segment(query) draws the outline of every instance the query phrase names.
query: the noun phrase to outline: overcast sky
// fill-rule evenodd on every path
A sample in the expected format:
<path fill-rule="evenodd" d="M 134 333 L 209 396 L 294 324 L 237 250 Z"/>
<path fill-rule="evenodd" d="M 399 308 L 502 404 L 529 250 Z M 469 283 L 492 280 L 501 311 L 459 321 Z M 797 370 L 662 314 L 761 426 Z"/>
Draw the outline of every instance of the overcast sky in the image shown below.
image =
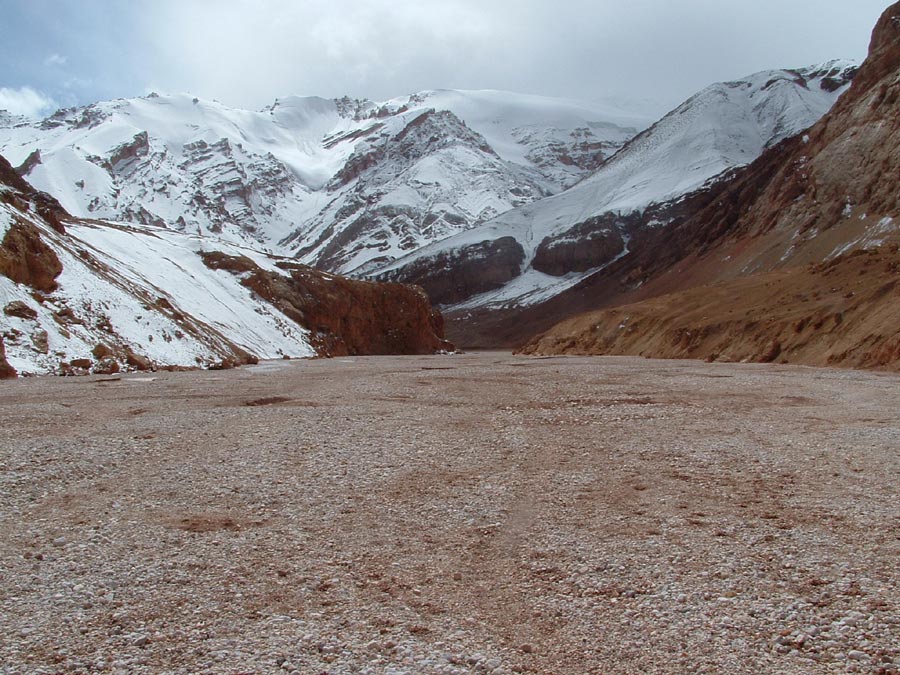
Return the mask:
<path fill-rule="evenodd" d="M 46 114 L 59 107 L 156 92 L 187 92 L 238 107 L 258 109 L 285 95 L 355 96 L 379 100 L 435 88 L 500 89 L 596 101 L 612 97 L 655 100 L 666 110 L 712 82 L 733 79 L 762 69 L 805 66 L 834 58 L 864 59 L 871 31 L 888 0 L 462 0 L 0 0 L 0 107 L 21 114 Z"/>

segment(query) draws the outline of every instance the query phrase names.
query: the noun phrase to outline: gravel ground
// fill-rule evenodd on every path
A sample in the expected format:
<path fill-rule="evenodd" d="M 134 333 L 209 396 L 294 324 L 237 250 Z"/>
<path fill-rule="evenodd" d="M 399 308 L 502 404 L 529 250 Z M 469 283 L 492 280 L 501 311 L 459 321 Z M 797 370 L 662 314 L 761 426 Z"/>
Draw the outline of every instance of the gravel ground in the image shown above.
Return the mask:
<path fill-rule="evenodd" d="M 497 352 L 443 357 L 388 357 L 268 363 L 234 371 L 19 380 L 0 386 L 0 673 L 364 673 L 389 675 L 487 673 L 898 673 L 900 666 L 900 499 L 900 375 L 837 370 L 598 357 L 518 358 Z"/>

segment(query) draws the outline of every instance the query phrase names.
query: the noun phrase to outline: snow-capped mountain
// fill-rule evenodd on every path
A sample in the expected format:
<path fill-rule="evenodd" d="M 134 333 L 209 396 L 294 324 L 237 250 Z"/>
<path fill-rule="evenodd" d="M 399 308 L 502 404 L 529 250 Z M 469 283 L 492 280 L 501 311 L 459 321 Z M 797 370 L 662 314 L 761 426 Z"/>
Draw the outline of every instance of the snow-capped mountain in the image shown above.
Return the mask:
<path fill-rule="evenodd" d="M 35 186 L 56 196 L 73 215 L 161 226 L 296 256 L 300 260 L 335 272 L 367 271 L 428 243 L 469 228 L 506 211 L 554 193 L 577 182 L 653 120 L 652 116 L 607 104 L 595 105 L 494 91 L 431 91 L 382 103 L 350 99 L 286 98 L 259 112 L 242 111 L 183 95 L 120 100 L 60 111 L 37 124 L 9 116 L 0 118 L 0 150 Z"/>
<path fill-rule="evenodd" d="M 310 269 L 288 258 L 279 258 L 210 237 L 165 228 L 72 218 L 51 196 L 33 190 L 0 155 L 0 375 L 57 372 L 116 372 L 119 368 L 200 367 L 246 363 L 262 358 L 375 353 L 429 353 L 451 347 L 442 341 L 441 321 L 419 288 L 354 281 Z"/>
<path fill-rule="evenodd" d="M 475 91 L 435 90 L 416 94 L 406 99 L 395 99 L 392 104 L 411 108 L 424 107 L 451 111 L 486 139 L 491 147 L 504 159 L 526 167 L 534 167 L 562 188 L 570 187 L 596 168 L 638 132 L 653 123 L 664 110 L 656 110 L 653 102 L 629 103 L 606 102 L 590 104 L 562 99 L 490 90 Z"/>
<path fill-rule="evenodd" d="M 559 194 L 513 209 L 481 225 L 425 247 L 383 268 L 379 277 L 424 284 L 434 301 L 462 310 L 477 307 L 505 307 L 538 303 L 574 285 L 586 276 L 628 254 L 631 240 L 641 228 L 664 226 L 670 217 L 666 204 L 677 210 L 678 201 L 734 169 L 755 160 L 764 150 L 810 127 L 830 109 L 858 69 L 855 63 L 838 61 L 798 70 L 763 71 L 734 82 L 714 84 L 684 102 L 658 122 L 634 138 L 589 177 Z"/>

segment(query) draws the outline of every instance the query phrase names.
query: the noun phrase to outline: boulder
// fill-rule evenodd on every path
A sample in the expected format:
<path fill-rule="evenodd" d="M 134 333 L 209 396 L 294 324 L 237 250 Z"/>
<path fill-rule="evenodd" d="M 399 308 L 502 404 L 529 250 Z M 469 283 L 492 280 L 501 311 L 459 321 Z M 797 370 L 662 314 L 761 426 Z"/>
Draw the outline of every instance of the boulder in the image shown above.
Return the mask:
<path fill-rule="evenodd" d="M 126 364 L 133 369 L 140 371 L 150 371 L 154 369 L 154 363 L 148 358 L 136 353 L 129 348 L 126 353 Z"/>
<path fill-rule="evenodd" d="M 17 300 L 11 302 L 4 307 L 4 315 L 30 320 L 34 320 L 38 317 L 37 312 L 22 301 Z"/>
<path fill-rule="evenodd" d="M 0 336 L 0 379 L 11 379 L 17 377 L 17 371 L 7 362 L 6 358 L 5 349 L 2 336 Z"/>
<path fill-rule="evenodd" d="M 113 357 L 113 353 L 112 349 L 105 344 L 99 343 L 93 348 L 92 353 L 93 357 L 99 361 L 101 361 L 109 357 Z"/>
<path fill-rule="evenodd" d="M 93 373 L 103 375 L 111 375 L 120 372 L 120 364 L 113 358 L 102 358 L 94 368 Z"/>
<path fill-rule="evenodd" d="M 62 271 L 62 264 L 54 251 L 42 239 L 38 227 L 22 219 L 15 219 L 8 229 L 0 246 L 0 273 L 15 282 L 27 285 L 38 291 L 53 292 L 57 287 L 56 279 Z"/>

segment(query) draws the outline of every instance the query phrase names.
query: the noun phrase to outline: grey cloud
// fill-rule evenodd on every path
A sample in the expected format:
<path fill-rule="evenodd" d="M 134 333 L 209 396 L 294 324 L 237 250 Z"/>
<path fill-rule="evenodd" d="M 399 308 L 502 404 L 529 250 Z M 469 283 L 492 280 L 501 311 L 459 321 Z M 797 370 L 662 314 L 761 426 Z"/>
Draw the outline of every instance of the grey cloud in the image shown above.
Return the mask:
<path fill-rule="evenodd" d="M 10 17 L 31 23 L 30 14 L 53 17 L 49 39 L 33 27 L 7 26 L 8 40 L 21 36 L 19 51 L 34 43 L 42 71 L 7 72 L 6 86 L 30 85 L 57 97 L 76 95 L 84 102 L 92 97 L 133 96 L 149 90 L 185 91 L 246 108 L 258 108 L 283 95 L 355 96 L 382 99 L 430 88 L 492 88 L 585 99 L 620 97 L 657 99 L 670 107 L 713 81 L 732 79 L 766 68 L 803 66 L 833 58 L 863 58 L 871 29 L 888 0 L 758 0 L 754 3 L 725 0 L 568 0 L 280 0 L 156 0 L 142 4 L 118 0 L 85 0 L 85 4 L 53 0 L 31 0 Z M 43 65 L 48 54 L 69 57 L 51 69 Z M 65 88 L 62 77 L 85 84 L 79 89 Z M 62 33 L 67 25 L 79 34 L 71 36 Z"/>

